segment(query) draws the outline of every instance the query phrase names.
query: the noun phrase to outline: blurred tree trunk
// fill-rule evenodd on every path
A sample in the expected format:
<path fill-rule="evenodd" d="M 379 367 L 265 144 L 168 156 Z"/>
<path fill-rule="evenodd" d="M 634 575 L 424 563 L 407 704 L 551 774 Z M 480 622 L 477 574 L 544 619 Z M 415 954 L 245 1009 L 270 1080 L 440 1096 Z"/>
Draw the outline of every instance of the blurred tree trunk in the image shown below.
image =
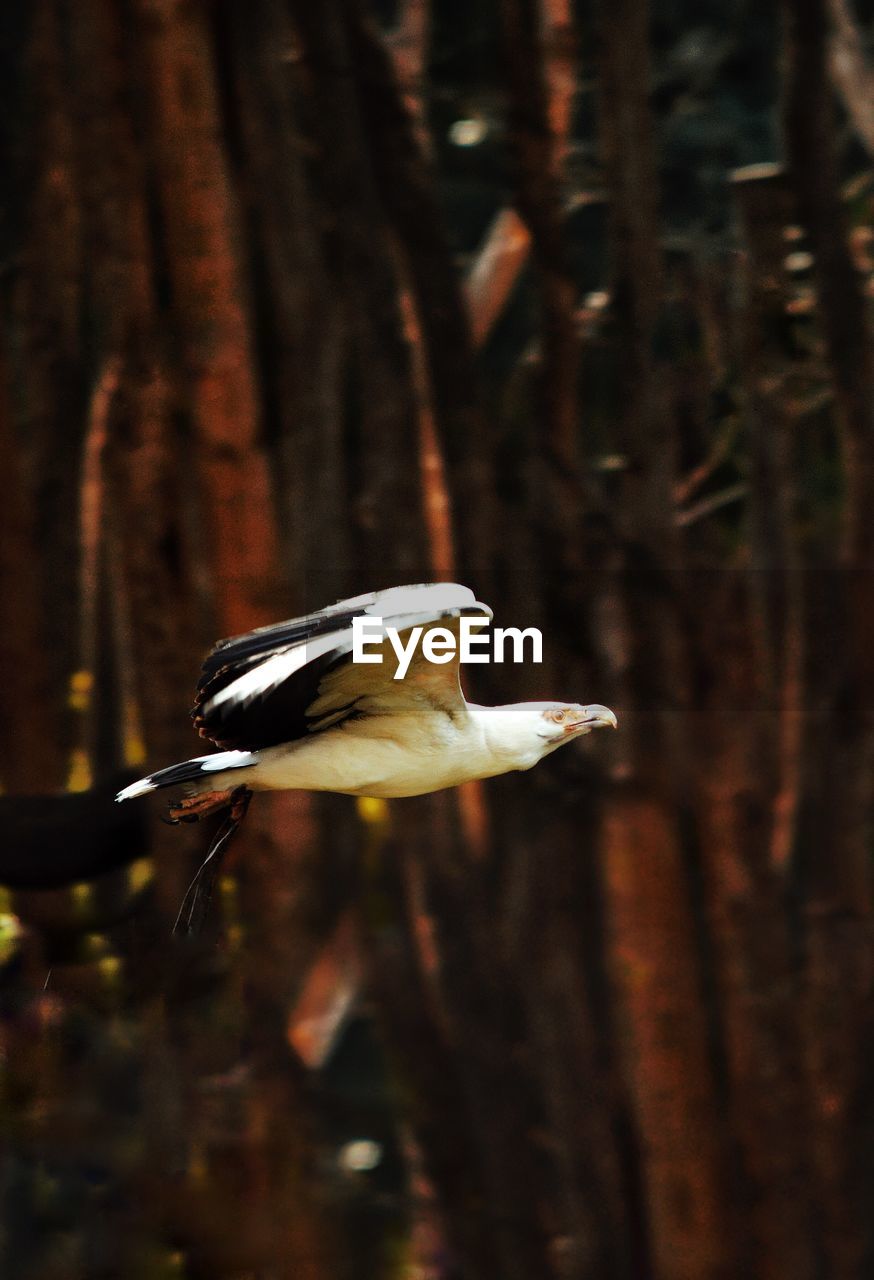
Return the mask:
<path fill-rule="evenodd" d="M 688 687 L 678 627 L 681 549 L 674 527 L 672 494 L 677 451 L 663 371 L 656 362 L 655 348 L 663 294 L 663 268 L 658 239 L 657 194 L 651 118 L 647 98 L 649 9 L 644 0 L 600 6 L 600 133 L 611 201 L 612 287 L 624 361 L 618 436 L 625 459 L 622 542 L 605 588 L 616 621 L 620 653 L 615 653 L 618 714 L 625 727 L 616 787 L 606 808 L 603 852 L 612 975 L 620 1008 L 622 1054 L 639 1130 L 655 1272 L 666 1280 L 687 1280 L 733 1275 L 732 1223 L 727 1192 L 726 1134 L 710 1058 L 702 968 L 681 836 L 690 758 L 684 737 Z"/>
<path fill-rule="evenodd" d="M 786 341 L 783 234 L 793 212 L 783 176 L 778 170 L 761 168 L 735 174 L 735 188 L 746 249 L 741 344 L 745 405 L 752 457 L 748 573 L 707 574 L 707 610 L 697 615 L 695 647 L 708 668 L 701 682 L 710 691 L 697 716 L 696 747 L 701 753 L 701 849 L 724 1031 L 730 1107 L 748 1189 L 750 1263 L 762 1277 L 813 1276 L 815 1256 L 809 1200 L 809 1099 L 801 1063 L 802 1045 L 788 895 L 803 782 L 806 693 L 803 664 L 805 638 L 794 492 L 793 422 L 787 407 L 794 352 Z M 735 660 L 714 670 L 712 658 L 728 640 Z"/>
<path fill-rule="evenodd" d="M 28 124 L 28 145 L 16 170 L 19 178 L 5 214 L 6 232 L 18 255 L 17 268 L 3 283 L 7 323 L 16 335 L 15 354 L 7 343 L 6 365 L 9 406 L 16 406 L 9 428 L 20 452 L 25 511 L 29 506 L 40 557 L 32 570 L 42 622 L 47 673 L 59 710 L 54 735 L 64 763 L 72 741 L 72 722 L 61 702 L 75 663 L 75 631 L 68 624 L 76 615 L 76 502 L 78 466 L 88 379 L 80 358 L 78 328 L 84 294 L 82 214 L 75 129 L 67 107 L 70 85 L 63 55 L 60 15 L 53 4 L 41 4 L 34 10 L 20 49 L 22 75 L 35 87 L 29 113 L 20 116 Z M 60 785 L 63 777 L 56 775 L 50 785 Z"/>
<path fill-rule="evenodd" d="M 275 617 L 279 583 L 272 489 L 259 432 L 260 415 L 249 300 L 242 249 L 240 213 L 224 147 L 213 39 L 203 8 L 171 0 L 142 0 L 139 10 L 154 121 L 152 158 L 156 168 L 170 287 L 192 434 L 193 457 L 204 521 L 198 553 L 220 587 L 213 609 L 221 635 L 242 633 Z"/>
<path fill-rule="evenodd" d="M 0 784 L 5 792 L 35 794 L 60 787 L 62 770 L 59 716 L 55 712 L 45 657 L 46 620 L 42 612 L 38 578 L 32 568 L 38 563 L 36 532 L 18 444 L 14 435 L 4 350 L 0 350 L 0 470 L 8 483 L 8 492 L 0 510 L 0 597 L 10 603 L 0 637 L 0 665 L 10 676 L 0 684 L 0 719 L 15 750 L 5 756 L 0 773 Z"/>
<path fill-rule="evenodd" d="M 540 330 L 543 349 L 540 365 L 541 397 L 545 412 L 546 447 L 543 451 L 552 467 L 575 469 L 578 451 L 577 412 L 578 341 L 576 321 L 576 292 L 568 264 L 567 248 L 562 223 L 560 159 L 566 139 L 567 112 L 557 106 L 554 86 L 556 67 L 546 61 L 545 7 L 536 0 L 502 0 L 499 9 L 503 58 L 508 90 L 508 124 L 515 153 L 519 211 L 531 233 L 532 252 L 537 266 L 541 306 Z M 566 40 L 572 35 L 569 24 L 563 31 Z"/>
<path fill-rule="evenodd" d="M 874 610 L 870 579 L 874 547 L 871 512 L 874 501 L 874 350 L 867 306 L 851 255 L 834 138 L 835 107 L 827 71 L 828 10 L 824 0 L 807 3 L 783 0 L 785 73 L 783 119 L 786 152 L 799 210 L 814 255 L 818 318 L 834 395 L 843 466 L 842 544 L 811 603 L 811 619 L 830 617 L 835 629 L 817 627 L 811 643 L 811 685 L 820 695 L 814 729 L 821 753 L 808 776 L 807 800 L 814 803 L 805 831 L 806 947 L 806 1061 L 812 1086 L 814 1154 L 828 1275 L 843 1280 L 857 1275 L 872 1247 L 861 1198 L 871 1173 L 868 1158 L 862 1165 L 848 1135 L 869 1059 L 859 1057 L 859 1040 L 870 1041 L 872 984 L 870 848 L 874 735 L 870 692 L 874 675 Z M 837 826 L 826 815 L 841 814 Z"/>

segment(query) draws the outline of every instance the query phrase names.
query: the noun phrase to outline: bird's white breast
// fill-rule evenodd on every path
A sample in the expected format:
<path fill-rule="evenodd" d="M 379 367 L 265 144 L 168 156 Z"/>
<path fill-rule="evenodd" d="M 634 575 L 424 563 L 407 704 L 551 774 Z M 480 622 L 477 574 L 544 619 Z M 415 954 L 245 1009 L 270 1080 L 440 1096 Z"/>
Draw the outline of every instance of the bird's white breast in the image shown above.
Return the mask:
<path fill-rule="evenodd" d="M 495 758 L 479 721 L 467 716 L 459 725 L 441 713 L 418 720 L 410 717 L 375 717 L 349 723 L 288 746 L 270 748 L 258 753 L 258 764 L 247 773 L 247 784 L 256 789 L 299 789 L 333 791 L 348 794 L 388 798 L 426 794 L 474 778 L 491 776 L 512 767 Z"/>

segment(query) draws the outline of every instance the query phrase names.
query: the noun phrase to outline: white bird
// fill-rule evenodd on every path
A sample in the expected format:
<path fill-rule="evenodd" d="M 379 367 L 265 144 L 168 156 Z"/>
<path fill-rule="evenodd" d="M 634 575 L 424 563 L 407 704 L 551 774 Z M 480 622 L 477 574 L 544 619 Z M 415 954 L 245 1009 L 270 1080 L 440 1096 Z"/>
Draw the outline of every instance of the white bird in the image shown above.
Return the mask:
<path fill-rule="evenodd" d="M 192 715 L 200 734 L 223 749 L 158 771 L 118 792 L 120 802 L 169 786 L 184 785 L 189 794 L 169 808 L 173 821 L 192 821 L 219 808 L 230 813 L 206 861 L 213 860 L 242 819 L 253 791 L 298 789 L 385 798 L 420 795 L 478 779 L 529 768 L 558 747 L 603 726 L 617 727 L 616 717 L 606 706 L 556 702 L 536 702 L 486 708 L 466 702 L 460 685 L 458 644 L 450 661 L 431 662 L 419 644 L 402 679 L 394 679 L 396 666 L 388 639 L 367 650 L 381 662 L 353 662 L 353 619 L 382 618 L 384 635 L 393 627 L 404 644 L 413 628 L 443 627 L 457 637 L 462 616 L 489 622 L 492 611 L 462 585 L 442 583 L 394 588 L 345 600 L 314 613 L 219 642 L 204 661 Z"/>

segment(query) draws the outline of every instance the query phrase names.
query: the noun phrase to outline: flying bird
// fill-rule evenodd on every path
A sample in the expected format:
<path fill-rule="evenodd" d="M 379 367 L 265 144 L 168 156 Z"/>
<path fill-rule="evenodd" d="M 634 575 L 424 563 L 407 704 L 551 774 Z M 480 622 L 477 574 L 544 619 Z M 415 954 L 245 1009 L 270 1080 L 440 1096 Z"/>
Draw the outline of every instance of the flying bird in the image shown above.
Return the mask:
<path fill-rule="evenodd" d="M 221 852 L 245 815 L 253 791 L 298 789 L 383 798 L 415 796 L 532 766 L 555 749 L 600 727 L 617 725 L 615 714 L 605 706 L 560 702 L 531 702 L 486 708 L 467 702 L 460 687 L 458 643 L 449 661 L 430 662 L 422 645 L 415 650 L 402 679 L 394 679 L 397 667 L 388 632 L 393 629 L 403 644 L 414 628 L 442 627 L 458 640 L 462 617 L 488 623 L 493 613 L 464 586 L 442 583 L 399 587 L 358 596 L 301 617 L 220 641 L 204 660 L 192 714 L 197 731 L 220 750 L 160 770 L 121 790 L 115 799 L 123 802 L 165 787 L 182 785 L 188 793 L 170 805 L 170 821 L 195 821 L 208 813 L 223 811 L 227 816 L 186 899 L 193 895 L 186 922 L 191 927 L 201 877 L 209 865 L 211 884 Z M 381 640 L 368 644 L 369 662 L 353 661 L 353 623 L 356 618 L 382 619 Z"/>

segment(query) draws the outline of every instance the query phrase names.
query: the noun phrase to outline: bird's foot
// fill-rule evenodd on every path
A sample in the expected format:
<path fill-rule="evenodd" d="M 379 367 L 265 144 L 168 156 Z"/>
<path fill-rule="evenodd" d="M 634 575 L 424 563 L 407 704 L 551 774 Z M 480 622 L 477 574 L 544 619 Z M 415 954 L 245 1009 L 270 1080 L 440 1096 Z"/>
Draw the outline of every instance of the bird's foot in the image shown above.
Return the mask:
<path fill-rule="evenodd" d="M 168 820 L 170 824 L 189 823 L 198 821 L 203 817 L 234 804 L 235 793 L 241 788 L 229 788 L 224 790 L 199 793 L 170 804 Z"/>
<path fill-rule="evenodd" d="M 245 816 L 253 794 L 250 788 L 245 785 L 240 785 L 230 791 L 230 812 L 229 816 L 231 821 L 238 824 Z"/>

